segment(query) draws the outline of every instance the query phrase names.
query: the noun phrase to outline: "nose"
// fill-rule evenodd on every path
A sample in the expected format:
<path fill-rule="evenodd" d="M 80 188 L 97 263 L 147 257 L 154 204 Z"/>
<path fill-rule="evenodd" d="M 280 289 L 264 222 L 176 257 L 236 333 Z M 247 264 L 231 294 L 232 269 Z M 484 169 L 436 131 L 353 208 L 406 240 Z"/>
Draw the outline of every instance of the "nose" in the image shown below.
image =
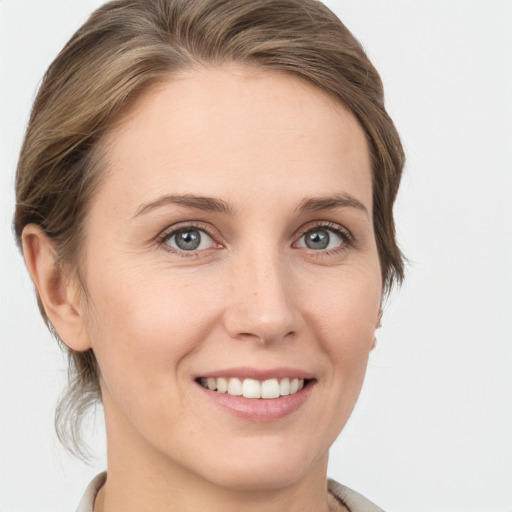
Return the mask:
<path fill-rule="evenodd" d="M 230 277 L 230 294 L 229 307 L 225 310 L 224 321 L 226 330 L 232 338 L 258 341 L 263 344 L 271 344 L 296 336 L 299 332 L 302 320 L 293 272 L 279 254 L 268 251 L 260 251 L 250 257 L 239 259 L 232 269 Z"/>

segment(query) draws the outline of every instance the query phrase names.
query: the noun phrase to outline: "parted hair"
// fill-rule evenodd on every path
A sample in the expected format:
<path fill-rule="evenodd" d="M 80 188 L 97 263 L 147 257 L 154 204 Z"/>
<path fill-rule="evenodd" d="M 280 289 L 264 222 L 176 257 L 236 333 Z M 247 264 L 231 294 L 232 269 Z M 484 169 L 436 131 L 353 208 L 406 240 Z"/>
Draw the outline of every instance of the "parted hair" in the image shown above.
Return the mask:
<path fill-rule="evenodd" d="M 149 88 L 181 71 L 200 65 L 220 66 L 226 62 L 292 73 L 314 84 L 334 97 L 352 111 L 365 131 L 372 160 L 373 221 L 382 274 L 384 294 L 404 278 L 404 260 L 396 241 L 393 207 L 402 174 L 404 155 L 399 136 L 384 106 L 383 86 L 380 77 L 357 40 L 335 15 L 318 0 L 114 0 L 96 10 L 65 46 L 47 70 L 34 103 L 17 167 L 14 230 L 19 246 L 24 226 L 36 223 L 55 244 L 57 265 L 66 265 L 73 271 L 78 270 L 86 216 L 90 202 L 103 177 L 100 143 L 127 106 Z M 55 420 L 58 437 L 71 452 L 84 456 L 86 449 L 81 433 L 81 421 L 89 406 L 101 400 L 97 363 L 93 351 L 77 352 L 67 347 L 53 328 L 38 297 L 40 311 L 50 330 L 69 355 L 69 384 L 58 405 Z"/>

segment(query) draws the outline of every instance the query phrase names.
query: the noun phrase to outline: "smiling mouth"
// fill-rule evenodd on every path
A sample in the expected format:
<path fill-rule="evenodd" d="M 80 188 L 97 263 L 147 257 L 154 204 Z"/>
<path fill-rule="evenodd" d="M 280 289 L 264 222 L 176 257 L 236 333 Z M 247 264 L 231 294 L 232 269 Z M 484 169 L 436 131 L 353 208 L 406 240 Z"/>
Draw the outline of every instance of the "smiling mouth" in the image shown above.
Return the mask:
<path fill-rule="evenodd" d="M 312 381 L 311 379 L 291 378 L 284 378 L 280 379 L 274 378 L 261 381 L 249 378 L 241 379 L 235 377 L 231 378 L 217 377 L 219 378 L 205 377 L 196 380 L 202 387 L 218 393 L 234 396 L 240 396 L 251 399 L 276 399 L 281 397 L 295 394 L 299 392 Z"/>

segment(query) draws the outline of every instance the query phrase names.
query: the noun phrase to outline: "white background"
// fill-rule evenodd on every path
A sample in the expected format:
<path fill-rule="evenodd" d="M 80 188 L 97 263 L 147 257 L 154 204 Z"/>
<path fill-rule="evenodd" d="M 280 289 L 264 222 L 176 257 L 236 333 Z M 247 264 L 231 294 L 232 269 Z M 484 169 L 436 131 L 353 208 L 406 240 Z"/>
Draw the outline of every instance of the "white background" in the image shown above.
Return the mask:
<path fill-rule="evenodd" d="M 327 2 L 364 45 L 382 75 L 386 87 L 388 108 L 402 135 L 408 162 L 397 209 L 399 239 L 411 262 L 405 286 L 388 304 L 359 404 L 331 454 L 330 475 L 365 494 L 389 512 L 512 512 L 512 335 L 512 0 L 331 0 Z M 90 467 L 68 457 L 55 439 L 52 423 L 54 406 L 65 379 L 65 361 L 39 319 L 31 285 L 9 231 L 14 205 L 13 176 L 23 131 L 38 82 L 52 58 L 100 0 L 0 0 L 0 408 L 0 512 L 73 511 L 88 480 L 105 466 L 101 431 L 93 442 L 99 458 Z"/>

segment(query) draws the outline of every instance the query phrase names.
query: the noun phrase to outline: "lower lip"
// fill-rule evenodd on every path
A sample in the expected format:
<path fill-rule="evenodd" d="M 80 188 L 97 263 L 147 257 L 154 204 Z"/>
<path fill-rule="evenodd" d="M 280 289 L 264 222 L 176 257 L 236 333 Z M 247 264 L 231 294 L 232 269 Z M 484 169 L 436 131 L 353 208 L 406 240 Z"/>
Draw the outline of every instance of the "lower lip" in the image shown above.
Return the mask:
<path fill-rule="evenodd" d="M 314 381 L 310 381 L 302 390 L 294 394 L 272 399 L 251 399 L 240 396 L 235 396 L 210 390 L 197 383 L 197 385 L 207 398 L 216 405 L 224 409 L 241 418 L 253 421 L 269 422 L 283 418 L 291 414 L 300 408 L 307 400 L 314 385 Z"/>

